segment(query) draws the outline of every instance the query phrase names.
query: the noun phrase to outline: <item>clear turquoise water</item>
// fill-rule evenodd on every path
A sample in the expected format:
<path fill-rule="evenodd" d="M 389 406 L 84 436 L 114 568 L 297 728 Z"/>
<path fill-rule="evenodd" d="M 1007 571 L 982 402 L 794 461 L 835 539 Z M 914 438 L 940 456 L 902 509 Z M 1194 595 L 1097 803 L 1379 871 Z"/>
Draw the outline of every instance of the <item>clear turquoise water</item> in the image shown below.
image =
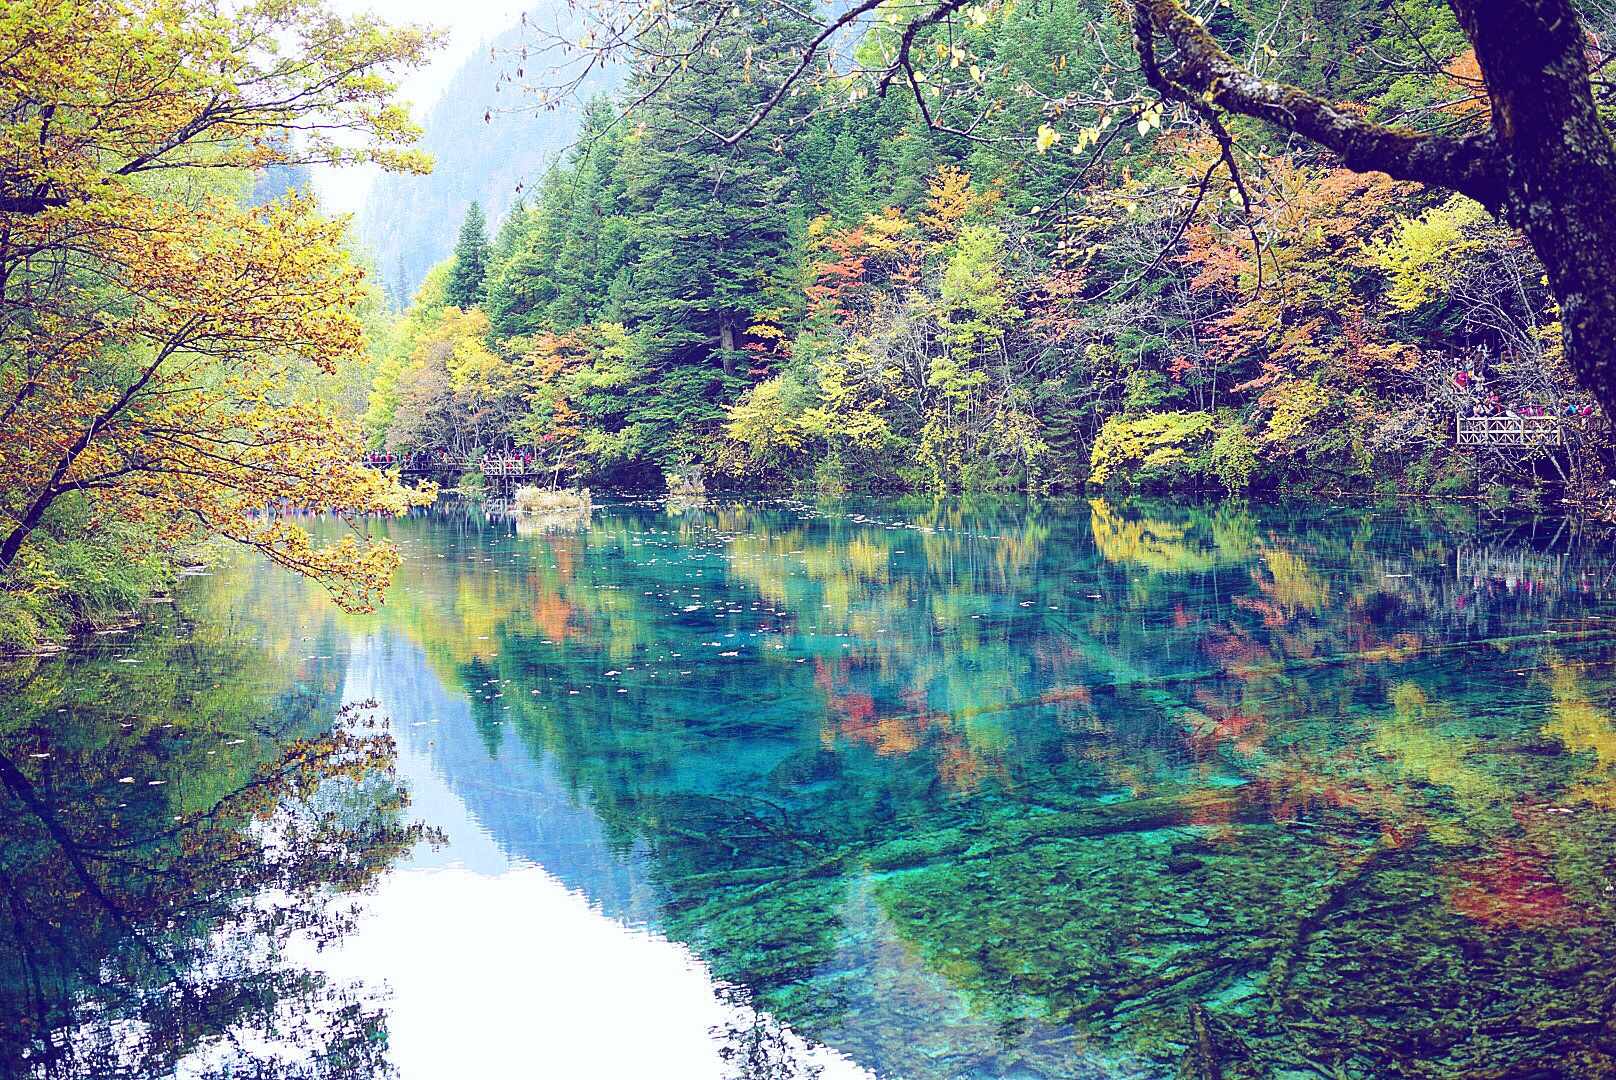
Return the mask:
<path fill-rule="evenodd" d="M 1591 1077 L 1616 1075 L 1616 567 L 1609 538 L 1570 523 L 1438 508 L 870 502 L 866 504 L 628 504 L 530 529 L 460 504 L 383 526 L 409 554 L 391 602 L 374 617 L 344 617 L 307 584 L 259 567 L 222 565 L 191 581 L 138 632 L 106 635 L 64 656 L 1 667 L 0 1062 L 9 1075 L 199 1075 L 253 1066 L 263 1075 L 441 1076 L 457 1060 L 469 1075 L 648 1075 L 615 1048 L 650 1039 L 659 1075 L 977 1077 Z"/>

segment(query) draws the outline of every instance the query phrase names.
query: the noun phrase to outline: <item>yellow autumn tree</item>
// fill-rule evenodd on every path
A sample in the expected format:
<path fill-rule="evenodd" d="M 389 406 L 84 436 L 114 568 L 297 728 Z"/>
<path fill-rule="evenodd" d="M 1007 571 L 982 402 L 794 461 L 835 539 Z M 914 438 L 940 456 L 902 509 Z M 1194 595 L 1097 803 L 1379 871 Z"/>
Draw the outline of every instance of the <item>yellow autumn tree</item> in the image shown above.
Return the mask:
<path fill-rule="evenodd" d="M 362 610 L 376 603 L 399 557 L 355 528 L 336 542 L 317 544 L 296 524 L 263 511 L 279 504 L 336 509 L 347 516 L 400 512 L 426 496 L 358 464 L 359 434 L 319 403 L 297 400 L 290 387 L 299 368 L 332 371 L 359 355 L 363 344 L 355 306 L 364 294 L 363 272 L 343 253 L 341 223 L 324 220 L 310 198 L 292 195 L 262 208 L 243 208 L 218 178 L 278 164 L 367 160 L 394 169 L 423 169 L 427 162 L 406 147 L 418 132 L 391 99 L 390 70 L 420 62 L 435 38 L 417 27 L 391 28 L 369 17 L 342 19 L 312 0 L 263 0 L 228 9 L 204 0 L 15 0 L 0 9 L 0 418 L 0 575 L 10 569 L 54 502 L 73 492 L 88 495 L 99 514 L 145 522 L 160 539 L 201 532 L 230 538 L 327 585 L 343 606 Z"/>

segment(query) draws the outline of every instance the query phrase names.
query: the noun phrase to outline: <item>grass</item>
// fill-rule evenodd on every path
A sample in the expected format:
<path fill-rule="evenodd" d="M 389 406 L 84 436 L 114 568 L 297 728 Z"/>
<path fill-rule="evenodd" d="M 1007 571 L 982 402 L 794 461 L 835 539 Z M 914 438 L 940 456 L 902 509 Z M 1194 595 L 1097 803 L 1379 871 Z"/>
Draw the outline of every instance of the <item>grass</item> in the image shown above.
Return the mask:
<path fill-rule="evenodd" d="M 137 524 L 124 522 L 95 523 L 85 499 L 69 498 L 52 508 L 45 523 L 30 536 L 20 557 L 0 580 L 0 655 L 30 652 L 63 644 L 68 637 L 92 628 L 127 620 L 145 598 L 164 589 L 172 582 L 171 552 L 159 551 L 149 535 Z"/>
<path fill-rule="evenodd" d="M 514 492 L 514 506 L 519 513 L 536 514 L 566 511 L 587 510 L 593 508 L 589 489 L 574 489 L 548 490 L 525 485 Z"/>

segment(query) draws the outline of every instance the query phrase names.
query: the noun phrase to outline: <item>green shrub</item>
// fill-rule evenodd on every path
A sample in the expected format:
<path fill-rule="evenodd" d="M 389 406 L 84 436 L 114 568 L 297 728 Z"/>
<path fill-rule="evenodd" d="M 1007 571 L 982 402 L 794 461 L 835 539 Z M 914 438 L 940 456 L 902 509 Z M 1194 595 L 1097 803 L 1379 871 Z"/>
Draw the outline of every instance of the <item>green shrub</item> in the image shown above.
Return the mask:
<path fill-rule="evenodd" d="M 1475 476 L 1462 459 L 1456 456 L 1447 462 L 1429 488 L 1429 493 L 1435 496 L 1458 496 L 1472 494 L 1475 490 Z"/>
<path fill-rule="evenodd" d="M 48 641 L 60 642 L 70 634 L 134 610 L 147 597 L 165 588 L 173 580 L 170 566 L 147 532 L 130 522 L 96 523 L 85 499 L 67 497 L 54 506 L 41 526 L 34 531 L 0 585 L 0 651 L 26 651 Z"/>
<path fill-rule="evenodd" d="M 1255 445 L 1243 423 L 1234 420 L 1220 428 L 1210 450 L 1209 461 L 1211 470 L 1231 497 L 1245 493 L 1258 466 Z"/>
<path fill-rule="evenodd" d="M 845 496 L 849 490 L 849 485 L 846 466 L 842 458 L 833 452 L 824 457 L 815 467 L 813 475 L 813 485 L 816 492 L 822 495 L 837 497 Z"/>
<path fill-rule="evenodd" d="M 1090 482 L 1102 486 L 1120 481 L 1140 486 L 1161 485 L 1188 485 L 1204 481 L 1207 469 L 1205 454 L 1214 426 L 1213 418 L 1205 412 L 1169 412 L 1130 419 L 1114 416 L 1105 422 L 1092 448 Z"/>

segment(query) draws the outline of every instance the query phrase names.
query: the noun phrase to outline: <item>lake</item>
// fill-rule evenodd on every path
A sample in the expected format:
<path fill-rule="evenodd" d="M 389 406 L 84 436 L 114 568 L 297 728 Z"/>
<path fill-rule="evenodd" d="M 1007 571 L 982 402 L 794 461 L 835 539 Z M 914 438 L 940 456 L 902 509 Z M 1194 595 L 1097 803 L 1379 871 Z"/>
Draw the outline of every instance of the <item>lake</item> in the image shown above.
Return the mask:
<path fill-rule="evenodd" d="M 461 501 L 374 527 L 400 543 L 406 559 L 385 609 L 344 617 L 313 584 L 244 560 L 198 569 L 136 629 L 97 635 L 64 655 L 0 662 L 0 1066 L 6 1076 L 635 1077 L 1183 1080 L 1431 1077 L 1514 1080 L 1616 1076 L 1616 568 L 1610 535 L 1573 522 L 1446 507 L 986 501 L 757 502 L 633 502 L 521 524 Z"/>

